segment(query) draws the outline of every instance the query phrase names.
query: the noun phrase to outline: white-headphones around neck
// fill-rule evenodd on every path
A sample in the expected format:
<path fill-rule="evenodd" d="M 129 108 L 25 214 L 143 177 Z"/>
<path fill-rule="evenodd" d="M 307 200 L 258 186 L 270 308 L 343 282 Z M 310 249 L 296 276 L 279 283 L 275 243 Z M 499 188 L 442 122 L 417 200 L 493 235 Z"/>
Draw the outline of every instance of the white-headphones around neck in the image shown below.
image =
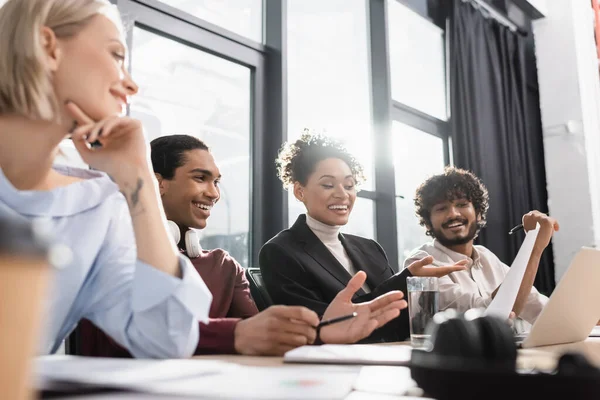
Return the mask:
<path fill-rule="evenodd" d="M 188 229 L 185 235 L 185 249 L 186 253 L 189 258 L 196 258 L 200 256 L 202 251 L 198 235 L 194 230 Z M 181 239 L 181 233 L 179 227 L 175 222 L 169 220 L 167 221 L 169 230 L 174 241 L 177 247 Z"/>

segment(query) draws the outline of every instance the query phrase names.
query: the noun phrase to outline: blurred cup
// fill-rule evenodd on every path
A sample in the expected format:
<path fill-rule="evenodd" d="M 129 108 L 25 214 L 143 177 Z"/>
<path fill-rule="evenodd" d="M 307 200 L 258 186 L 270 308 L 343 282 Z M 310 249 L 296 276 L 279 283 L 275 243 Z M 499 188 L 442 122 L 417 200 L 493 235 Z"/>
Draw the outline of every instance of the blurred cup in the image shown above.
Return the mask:
<path fill-rule="evenodd" d="M 7 219 L 0 219 L 0 384 L 1 398 L 20 400 L 33 398 L 32 378 L 32 364 L 39 345 L 43 303 L 51 269 L 47 260 L 48 254 L 48 246 L 42 235 L 38 234 L 34 224 Z"/>
<path fill-rule="evenodd" d="M 437 277 L 407 277 L 408 301 L 408 308 L 409 314 L 411 343 L 414 348 L 424 348 L 429 340 L 429 335 L 426 330 L 428 324 L 432 321 L 433 317 L 438 311 L 439 291 Z"/>

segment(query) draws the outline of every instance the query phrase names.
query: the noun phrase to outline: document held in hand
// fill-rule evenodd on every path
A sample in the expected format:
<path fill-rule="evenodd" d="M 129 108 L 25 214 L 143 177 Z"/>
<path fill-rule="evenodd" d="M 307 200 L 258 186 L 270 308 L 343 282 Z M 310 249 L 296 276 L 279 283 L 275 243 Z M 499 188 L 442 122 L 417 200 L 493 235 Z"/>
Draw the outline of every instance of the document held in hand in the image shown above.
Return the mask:
<path fill-rule="evenodd" d="M 508 319 L 512 310 L 530 258 L 539 230 L 539 223 L 534 230 L 527 232 L 525 239 L 520 249 L 511 266 L 509 271 L 494 298 L 485 311 L 485 315 L 489 315 L 496 316 L 503 319 Z"/>

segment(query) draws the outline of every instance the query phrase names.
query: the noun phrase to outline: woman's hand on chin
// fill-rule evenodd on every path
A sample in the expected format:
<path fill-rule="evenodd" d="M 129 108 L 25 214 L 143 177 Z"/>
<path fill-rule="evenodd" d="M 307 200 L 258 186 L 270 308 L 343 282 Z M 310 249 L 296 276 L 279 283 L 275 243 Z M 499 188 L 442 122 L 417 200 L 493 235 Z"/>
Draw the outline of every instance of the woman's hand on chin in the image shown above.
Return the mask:
<path fill-rule="evenodd" d="M 110 175 L 117 184 L 121 185 L 137 180 L 141 174 L 145 174 L 151 172 L 148 155 L 148 149 L 144 136 L 141 122 L 128 117 L 112 116 L 99 121 L 95 121 L 82 111 L 80 107 L 72 102 L 67 102 L 66 107 L 69 114 L 74 120 L 77 126 L 72 133 L 72 141 L 84 161 L 93 168 L 105 172 Z"/>

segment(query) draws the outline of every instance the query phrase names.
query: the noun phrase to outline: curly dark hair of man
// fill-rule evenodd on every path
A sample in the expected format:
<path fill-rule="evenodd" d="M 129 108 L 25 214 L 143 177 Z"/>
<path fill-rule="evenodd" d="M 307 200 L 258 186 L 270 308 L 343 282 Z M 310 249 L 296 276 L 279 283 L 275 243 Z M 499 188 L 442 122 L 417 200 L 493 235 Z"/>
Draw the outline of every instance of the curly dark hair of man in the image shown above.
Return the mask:
<path fill-rule="evenodd" d="M 316 133 L 308 129 L 304 129 L 303 133 L 298 140 L 284 144 L 279 153 L 276 163 L 279 178 L 287 189 L 297 181 L 304 186 L 307 182 L 310 176 L 314 171 L 316 164 L 326 159 L 333 158 L 337 158 L 342 160 L 349 166 L 357 186 L 365 180 L 363 168 L 356 158 L 349 152 L 341 142 L 337 140 L 320 133 Z"/>
<path fill-rule="evenodd" d="M 478 226 L 478 231 L 486 225 L 486 218 L 489 206 L 489 198 L 487 189 L 478 177 L 469 171 L 454 167 L 446 167 L 443 174 L 436 175 L 431 177 L 424 182 L 417 188 L 414 203 L 416 207 L 416 214 L 419 218 L 420 225 L 426 227 L 428 236 L 433 236 L 431 225 L 431 211 L 434 206 L 440 202 L 449 201 L 464 198 L 473 204 L 476 214 L 481 217 Z"/>

